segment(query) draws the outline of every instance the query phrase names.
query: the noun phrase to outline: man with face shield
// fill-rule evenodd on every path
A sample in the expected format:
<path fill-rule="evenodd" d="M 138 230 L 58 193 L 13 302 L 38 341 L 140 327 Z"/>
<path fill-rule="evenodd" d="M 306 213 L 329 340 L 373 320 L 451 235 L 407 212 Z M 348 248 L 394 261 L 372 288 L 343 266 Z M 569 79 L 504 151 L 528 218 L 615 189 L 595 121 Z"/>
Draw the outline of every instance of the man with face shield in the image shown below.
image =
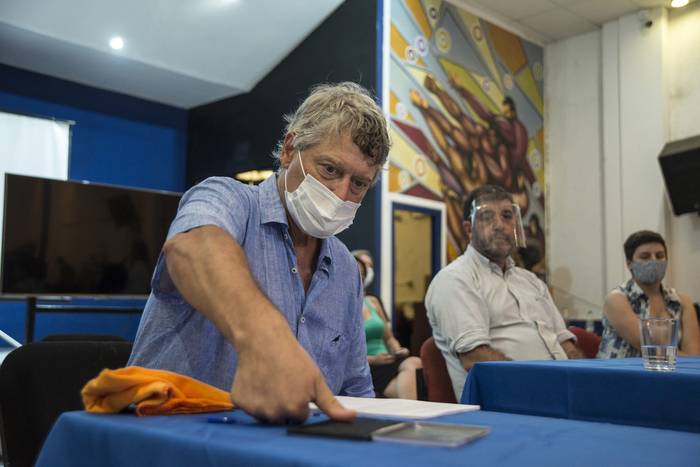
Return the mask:
<path fill-rule="evenodd" d="M 261 420 L 272 422 L 300 422 L 308 416 L 308 403 L 313 401 L 331 418 L 347 421 L 355 415 L 339 404 L 333 395 L 374 396 L 367 359 L 362 313 L 362 285 L 355 260 L 344 245 L 333 236 L 350 226 L 360 203 L 376 179 L 389 151 L 389 139 L 383 112 L 363 87 L 348 82 L 335 85 L 318 85 L 294 113 L 286 117 L 287 127 L 275 153 L 280 170 L 255 188 L 224 177 L 209 178 L 184 194 L 152 280 L 152 291 L 143 313 L 129 364 L 182 373 L 231 392 L 232 403 Z"/>
<path fill-rule="evenodd" d="M 694 306 L 689 297 L 663 284 L 667 263 L 667 248 L 663 238 L 659 233 L 643 230 L 631 234 L 624 243 L 624 250 L 627 264 L 632 276 L 629 280 L 615 288 L 607 295 L 604 306 L 603 334 L 597 358 L 608 358 L 640 357 L 640 320 L 648 318 L 671 318 L 678 319 L 680 324 L 679 355 L 700 355 L 700 330 Z"/>
<path fill-rule="evenodd" d="M 425 302 L 435 341 L 445 359 L 457 400 L 460 399 L 468 371 L 477 361 L 508 360 L 531 360 L 581 358 L 583 354 L 575 343 L 575 337 L 567 328 L 544 283 L 532 273 L 515 265 L 511 255 L 517 246 L 523 246 L 525 241 L 520 212 L 511 195 L 499 186 L 486 185 L 473 191 L 465 203 L 463 227 L 471 234 L 471 241 L 465 253 L 439 272 L 430 285 Z"/>

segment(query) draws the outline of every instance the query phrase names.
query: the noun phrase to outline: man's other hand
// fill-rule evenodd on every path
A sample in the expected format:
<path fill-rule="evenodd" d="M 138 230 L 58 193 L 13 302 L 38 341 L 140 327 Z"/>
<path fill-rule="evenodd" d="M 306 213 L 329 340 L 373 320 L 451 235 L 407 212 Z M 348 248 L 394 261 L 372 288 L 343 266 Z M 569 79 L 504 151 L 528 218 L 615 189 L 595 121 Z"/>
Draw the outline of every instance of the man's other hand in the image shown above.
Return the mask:
<path fill-rule="evenodd" d="M 573 340 L 566 340 L 560 344 L 567 355 L 569 359 L 583 359 L 587 358 L 587 357 L 581 348 L 576 345 Z"/>

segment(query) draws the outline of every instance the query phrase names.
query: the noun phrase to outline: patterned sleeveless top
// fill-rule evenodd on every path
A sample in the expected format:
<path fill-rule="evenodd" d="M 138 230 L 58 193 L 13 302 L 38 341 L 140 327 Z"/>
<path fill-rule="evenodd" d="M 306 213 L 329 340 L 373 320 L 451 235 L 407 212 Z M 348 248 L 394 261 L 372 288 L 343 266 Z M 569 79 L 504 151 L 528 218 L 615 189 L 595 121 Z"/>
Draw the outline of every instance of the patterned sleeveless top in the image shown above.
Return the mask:
<path fill-rule="evenodd" d="M 611 324 L 605 315 L 603 318 L 603 334 L 597 358 L 614 358 L 637 357 L 641 357 L 641 352 L 629 344 L 621 337 L 617 333 L 615 329 Z M 635 314 L 641 319 L 648 318 L 650 311 L 649 300 L 645 293 L 632 278 L 629 281 L 617 287 L 615 290 L 622 292 L 627 298 Z M 666 309 L 672 318 L 680 320 L 682 308 L 679 296 L 673 288 L 668 288 L 662 284 L 662 293 Z"/>

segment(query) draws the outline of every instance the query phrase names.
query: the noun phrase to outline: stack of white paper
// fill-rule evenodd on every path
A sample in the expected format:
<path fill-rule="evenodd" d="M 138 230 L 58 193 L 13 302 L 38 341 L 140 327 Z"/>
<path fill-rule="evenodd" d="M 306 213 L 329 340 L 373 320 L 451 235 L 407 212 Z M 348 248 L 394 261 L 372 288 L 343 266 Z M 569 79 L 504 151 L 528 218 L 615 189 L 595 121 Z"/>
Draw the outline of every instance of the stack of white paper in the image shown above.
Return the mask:
<path fill-rule="evenodd" d="M 425 419 L 465 412 L 479 410 L 481 406 L 475 405 L 440 403 L 423 401 L 396 399 L 365 398 L 342 396 L 336 396 L 337 400 L 344 406 L 349 409 L 354 410 L 361 416 L 372 416 L 386 418 L 394 418 L 404 420 Z M 311 403 L 309 408 L 313 411 L 319 411 L 316 405 Z"/>

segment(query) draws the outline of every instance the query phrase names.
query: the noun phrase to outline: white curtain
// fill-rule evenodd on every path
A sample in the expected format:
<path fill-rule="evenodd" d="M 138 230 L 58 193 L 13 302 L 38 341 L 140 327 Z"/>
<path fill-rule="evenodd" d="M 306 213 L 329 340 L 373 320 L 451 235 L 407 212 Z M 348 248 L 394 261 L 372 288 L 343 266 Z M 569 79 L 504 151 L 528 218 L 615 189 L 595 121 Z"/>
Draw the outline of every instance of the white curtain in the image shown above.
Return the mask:
<path fill-rule="evenodd" d="M 70 122 L 25 116 L 16 114 L 0 112 L 0 221 L 4 220 L 4 181 L 5 173 L 9 173 L 65 180 L 68 176 L 69 149 L 70 137 Z"/>

